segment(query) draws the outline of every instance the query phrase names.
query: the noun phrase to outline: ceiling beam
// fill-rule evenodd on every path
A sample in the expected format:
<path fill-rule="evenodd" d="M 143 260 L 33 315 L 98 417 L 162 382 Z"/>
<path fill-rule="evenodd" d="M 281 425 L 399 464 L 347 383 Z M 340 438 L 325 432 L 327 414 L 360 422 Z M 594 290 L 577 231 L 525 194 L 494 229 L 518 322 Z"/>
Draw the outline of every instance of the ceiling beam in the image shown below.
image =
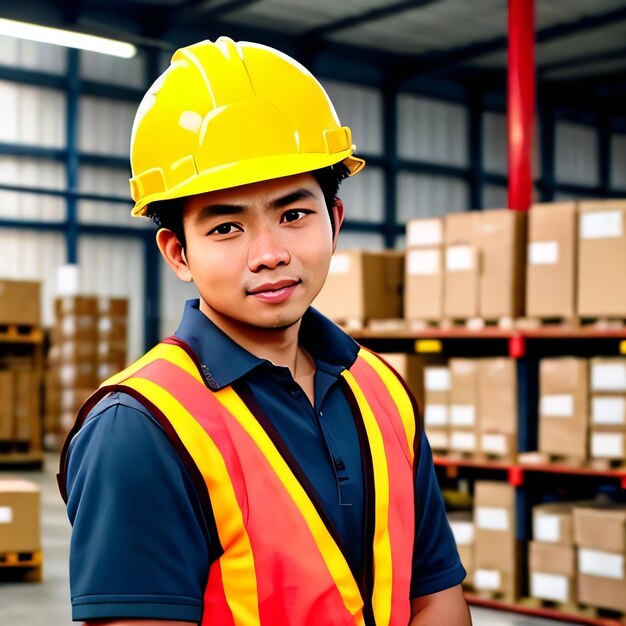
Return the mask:
<path fill-rule="evenodd" d="M 492 53 L 506 50 L 508 45 L 508 37 L 504 35 L 488 40 L 435 53 L 429 53 L 415 57 L 407 57 L 399 61 L 404 67 L 404 74 L 407 79 L 418 76 L 424 76 L 448 71 L 475 59 Z M 613 11 L 589 16 L 573 21 L 558 24 L 538 30 L 536 34 L 536 43 L 538 44 L 581 33 L 626 20 L 626 6 Z"/>
<path fill-rule="evenodd" d="M 569 68 L 573 66 L 578 68 L 582 68 L 587 65 L 592 65 L 596 63 L 604 61 L 623 60 L 626 62 L 626 47 L 605 51 L 589 55 L 587 54 L 548 63 L 538 64 L 537 69 L 539 76 L 545 76 L 551 72 Z"/>
<path fill-rule="evenodd" d="M 236 11 L 247 7 L 260 1 L 261 0 L 228 0 L 217 5 L 214 0 L 187 0 L 176 7 L 172 8 L 172 18 L 181 21 L 185 21 L 189 19 L 205 19 L 208 17 L 215 17 Z"/>
<path fill-rule="evenodd" d="M 401 0 L 401 1 L 389 4 L 340 19 L 318 27 L 309 30 L 304 33 L 304 37 L 313 39 L 320 38 L 339 31 L 362 25 L 368 22 L 378 20 L 407 11 L 417 9 L 442 0 Z"/>

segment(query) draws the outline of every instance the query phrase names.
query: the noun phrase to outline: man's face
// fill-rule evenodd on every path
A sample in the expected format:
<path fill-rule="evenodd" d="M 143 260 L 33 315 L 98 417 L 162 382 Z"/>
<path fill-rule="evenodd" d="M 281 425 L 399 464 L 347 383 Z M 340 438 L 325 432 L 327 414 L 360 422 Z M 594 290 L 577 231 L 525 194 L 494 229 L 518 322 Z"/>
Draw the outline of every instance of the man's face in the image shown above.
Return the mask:
<path fill-rule="evenodd" d="M 190 197 L 185 206 L 183 220 L 186 241 L 185 256 L 188 269 L 200 294 L 200 309 L 221 328 L 241 331 L 285 328 L 297 323 L 322 287 L 327 275 L 334 244 L 329 216 L 320 187 L 311 174 L 301 174 Z"/>

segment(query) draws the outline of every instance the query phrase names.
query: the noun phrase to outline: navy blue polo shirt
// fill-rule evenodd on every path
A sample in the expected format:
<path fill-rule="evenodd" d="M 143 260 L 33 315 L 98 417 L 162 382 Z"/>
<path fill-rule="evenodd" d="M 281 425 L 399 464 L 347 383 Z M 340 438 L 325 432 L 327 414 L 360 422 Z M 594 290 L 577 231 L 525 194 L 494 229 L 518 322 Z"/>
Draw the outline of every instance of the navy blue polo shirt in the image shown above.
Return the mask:
<path fill-rule="evenodd" d="M 212 520 L 207 520 L 189 473 L 160 425 L 139 402 L 124 393 L 107 395 L 92 411 L 71 444 L 67 463 L 68 515 L 73 526 L 70 557 L 70 577 L 74 621 L 104 618 L 149 618 L 197 622 L 201 621 L 203 593 L 210 563 L 222 553 Z M 312 308 L 303 317 L 299 340 L 316 362 L 314 407 L 292 377 L 289 370 L 252 355 L 224 334 L 198 308 L 198 300 L 188 301 L 176 335 L 190 345 L 198 356 L 207 385 L 217 390 L 233 384 L 246 387 L 262 411 L 267 416 L 319 496 L 326 513 L 337 532 L 352 570 L 358 575 L 363 557 L 364 529 L 364 501 L 361 459 L 352 413 L 338 381 L 339 374 L 355 362 L 359 344 Z M 413 555 L 412 598 L 440 591 L 460 583 L 465 575 L 446 518 L 428 443 L 423 435 L 415 488 L 416 532 Z"/>

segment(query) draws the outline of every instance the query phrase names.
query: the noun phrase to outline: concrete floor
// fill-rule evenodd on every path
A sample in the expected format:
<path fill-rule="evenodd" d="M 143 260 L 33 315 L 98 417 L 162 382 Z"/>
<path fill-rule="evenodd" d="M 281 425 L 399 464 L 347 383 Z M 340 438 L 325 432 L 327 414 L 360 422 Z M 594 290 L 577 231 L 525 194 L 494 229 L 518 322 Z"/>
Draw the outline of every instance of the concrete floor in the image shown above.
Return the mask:
<path fill-rule="evenodd" d="M 44 556 L 43 583 L 29 583 L 25 582 L 7 583 L 0 582 L 0 625 L 5 626 L 68 626 L 72 625 L 67 567 L 70 533 L 71 529 L 65 513 L 64 505 L 57 491 L 55 475 L 58 465 L 58 454 L 48 453 L 43 471 L 18 471 L 0 470 L 0 479 L 17 476 L 30 480 L 40 485 L 42 492 L 42 535 Z M 539 619 L 521 615 L 472 607 L 473 626 L 569 626 L 564 622 Z"/>

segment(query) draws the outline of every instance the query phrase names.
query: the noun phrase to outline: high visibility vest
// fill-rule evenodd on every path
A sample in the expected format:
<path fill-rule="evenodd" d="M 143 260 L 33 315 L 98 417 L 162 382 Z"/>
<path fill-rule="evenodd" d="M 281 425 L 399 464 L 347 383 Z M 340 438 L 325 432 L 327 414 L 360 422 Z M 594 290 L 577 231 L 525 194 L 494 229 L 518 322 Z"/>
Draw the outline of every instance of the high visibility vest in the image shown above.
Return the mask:
<path fill-rule="evenodd" d="M 406 626 L 410 619 L 410 588 L 414 534 L 414 469 L 419 438 L 415 405 L 397 375 L 377 356 L 362 348 L 353 366 L 342 373 L 340 381 L 352 409 L 361 445 L 365 479 L 366 538 L 364 573 L 359 581 L 351 571 L 333 527 L 325 515 L 309 483 L 268 422 L 245 391 L 227 387 L 217 391 L 209 390 L 194 352 L 183 342 L 173 337 L 163 341 L 127 369 L 106 381 L 81 410 L 65 447 L 95 404 L 111 391 L 121 391 L 138 399 L 157 418 L 189 469 L 200 496 L 212 513 L 223 552 L 210 566 L 205 592 L 202 625 L 239 626 L 384 626 Z M 63 469 L 59 482 L 64 494 Z"/>

